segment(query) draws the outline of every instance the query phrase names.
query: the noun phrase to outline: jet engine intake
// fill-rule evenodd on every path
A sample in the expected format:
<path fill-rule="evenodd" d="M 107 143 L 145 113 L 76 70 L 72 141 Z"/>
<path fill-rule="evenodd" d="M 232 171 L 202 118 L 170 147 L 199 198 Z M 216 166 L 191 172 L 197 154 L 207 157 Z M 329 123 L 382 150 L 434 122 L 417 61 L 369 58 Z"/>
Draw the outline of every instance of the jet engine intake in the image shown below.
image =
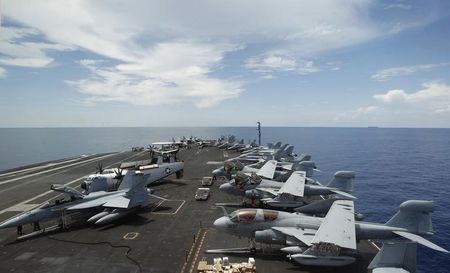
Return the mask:
<path fill-rule="evenodd" d="M 286 236 L 281 233 L 275 231 L 271 229 L 265 229 L 267 230 L 257 231 L 255 233 L 255 241 L 260 243 L 275 244 L 283 245 L 286 244 Z"/>

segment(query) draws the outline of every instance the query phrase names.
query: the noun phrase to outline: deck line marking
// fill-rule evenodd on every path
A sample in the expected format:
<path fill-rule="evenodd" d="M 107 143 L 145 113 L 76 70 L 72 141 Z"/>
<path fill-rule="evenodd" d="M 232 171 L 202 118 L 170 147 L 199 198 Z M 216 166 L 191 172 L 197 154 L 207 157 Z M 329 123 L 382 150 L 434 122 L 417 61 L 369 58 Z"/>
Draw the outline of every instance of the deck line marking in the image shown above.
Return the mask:
<path fill-rule="evenodd" d="M 197 241 L 197 239 L 192 243 L 189 253 L 188 251 L 187 262 L 186 259 L 180 272 L 181 273 L 183 273 L 184 272 L 187 265 L 192 253 Z M 199 238 L 200 232 L 203 230 L 200 228 L 197 233 L 195 238 Z"/>
<path fill-rule="evenodd" d="M 157 205 L 153 207 L 153 209 L 151 211 L 152 214 L 154 211 L 155 210 L 166 200 L 161 200 L 161 201 L 157 203 Z"/>
<path fill-rule="evenodd" d="M 118 153 L 112 153 L 114 154 L 103 155 L 105 156 L 98 157 L 80 162 L 70 164 L 55 168 L 35 173 L 22 176 L 14 178 L 0 182 L 0 185 L 6 184 L 12 182 L 23 179 L 50 172 L 66 168 L 82 164 L 101 159 L 107 158 L 117 154 Z"/>
<path fill-rule="evenodd" d="M 205 164 L 210 165 L 220 165 L 224 163 L 224 161 L 207 161 L 207 163 Z"/>
<path fill-rule="evenodd" d="M 0 211 L 0 215 L 8 211 L 12 208 L 18 205 L 22 205 L 35 200 L 50 193 L 54 192 L 53 190 L 49 190 L 32 198 L 26 200 L 12 206 L 8 208 L 4 209 Z M 86 177 L 86 175 L 84 175 L 80 177 L 70 181 L 62 185 L 66 186 L 70 185 Z M 107 168 L 111 166 L 115 165 L 120 162 L 123 161 L 127 160 L 137 155 L 133 155 L 117 162 L 111 164 L 105 167 Z M 54 197 L 51 198 L 46 200 L 40 204 L 35 207 L 31 208 L 30 209 L 30 210 L 40 206 L 48 202 L 54 198 Z"/>
<path fill-rule="evenodd" d="M 174 215 L 178 213 L 178 212 L 184 204 L 185 204 L 186 200 L 174 200 L 168 199 L 166 200 L 165 200 L 158 205 L 158 206 L 165 202 L 166 201 L 182 201 L 182 202 L 179 206 L 175 212 L 170 212 L 172 213 L 166 212 L 152 212 L 153 214 L 166 215 Z"/>
<path fill-rule="evenodd" d="M 197 245 L 197 250 L 194 259 L 191 264 L 191 268 L 189 272 L 190 273 L 192 273 L 196 264 L 197 259 L 205 239 L 206 235 L 209 230 L 207 229 L 206 229 L 203 234 L 202 238 L 198 246 Z"/>
<path fill-rule="evenodd" d="M 4 176 L 13 175 L 19 173 L 30 171 L 37 169 L 40 169 L 55 166 L 71 162 L 79 160 L 84 158 L 87 157 L 97 155 L 95 154 L 91 154 L 93 155 L 84 156 L 80 156 L 76 158 L 63 161 L 55 162 L 50 162 L 44 165 L 34 166 L 36 167 L 25 168 L 20 170 L 8 172 L 6 173 L 0 174 L 0 177 Z"/>

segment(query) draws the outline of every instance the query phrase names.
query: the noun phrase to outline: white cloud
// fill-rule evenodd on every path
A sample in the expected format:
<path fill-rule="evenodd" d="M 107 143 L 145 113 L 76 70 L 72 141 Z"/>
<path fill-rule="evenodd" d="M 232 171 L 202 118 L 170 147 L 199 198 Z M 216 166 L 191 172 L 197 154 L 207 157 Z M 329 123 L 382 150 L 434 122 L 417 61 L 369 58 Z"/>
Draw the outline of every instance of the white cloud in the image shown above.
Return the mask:
<path fill-rule="evenodd" d="M 393 103 L 405 103 L 413 105 L 419 109 L 423 108 L 428 109 L 437 114 L 447 112 L 450 107 L 450 86 L 443 84 L 435 82 L 431 82 L 423 84 L 423 89 L 413 93 L 407 93 L 403 90 L 397 89 L 391 90 L 384 94 L 378 94 L 374 95 L 374 99 L 380 102 L 392 104 Z"/>
<path fill-rule="evenodd" d="M 13 66 L 32 67 L 34 68 L 45 67 L 52 63 L 55 60 L 46 54 L 50 51 L 70 50 L 70 47 L 55 43 L 35 42 L 25 41 L 25 39 L 34 38 L 38 37 L 41 34 L 35 29 L 29 28 L 7 27 L 1 27 L 0 52 L 1 55 L 0 60 L 0 64 Z"/>
<path fill-rule="evenodd" d="M 297 60 L 291 56 L 280 54 L 276 54 L 272 53 L 264 56 L 254 57 L 247 59 L 245 63 L 245 67 L 252 70 L 253 72 L 258 73 L 269 74 L 274 72 L 291 71 L 304 75 L 312 73 L 319 71 L 318 67 L 315 67 L 313 61 Z"/>
<path fill-rule="evenodd" d="M 418 72 L 422 72 L 431 70 L 435 68 L 443 66 L 448 65 L 448 63 L 439 63 L 435 64 L 426 64 L 410 66 L 398 67 L 383 69 L 376 71 L 377 72 L 370 77 L 373 79 L 379 81 L 385 81 L 390 79 L 394 77 L 403 76 L 411 74 Z"/>
<path fill-rule="evenodd" d="M 355 110 L 341 113 L 335 116 L 334 120 L 337 121 L 342 121 L 355 120 L 361 118 L 366 117 L 376 112 L 379 108 L 376 106 L 369 106 L 365 107 L 360 107 Z"/>
<path fill-rule="evenodd" d="M 90 103 L 104 101 L 112 101 L 125 102 L 138 105 L 149 105 L 170 104 L 178 102 L 188 101 L 200 108 L 213 106 L 227 99 L 238 97 L 242 90 L 242 83 L 235 81 L 230 81 L 213 78 L 208 75 L 221 61 L 225 52 L 235 49 L 232 45 L 215 46 L 188 42 L 158 43 L 146 57 L 139 62 L 115 65 L 117 66 L 107 65 L 105 61 L 91 60 L 82 60 L 78 63 L 91 71 L 90 78 L 77 81 L 69 81 L 68 83 L 89 97 L 86 101 Z"/>
<path fill-rule="evenodd" d="M 98 101 L 111 100 L 135 103 L 170 103 L 178 99 L 191 100 L 199 107 L 209 106 L 229 98 L 237 97 L 243 89 L 243 84 L 211 75 L 219 70 L 227 53 L 252 46 L 256 56 L 247 60 L 246 67 L 256 71 L 294 71 L 300 74 L 306 74 L 318 71 L 311 59 L 322 52 L 353 45 L 384 35 L 391 26 L 378 27 L 368 14 L 373 2 L 369 0 L 350 0 L 342 2 L 333 0 L 313 1 L 285 0 L 281 5 L 269 0 L 229 1 L 198 0 L 195 5 L 188 1 L 133 1 L 133 5 L 126 1 L 122 2 L 77 0 L 69 1 L 50 0 L 36 1 L 15 0 L 3 3 L 2 10 L 4 16 L 15 23 L 26 25 L 42 34 L 46 41 L 42 43 L 8 40 L 2 51 L 10 52 L 1 60 L 3 64 L 40 67 L 49 65 L 53 60 L 46 52 L 52 50 L 80 49 L 96 54 L 109 61 L 116 62 L 114 66 L 107 63 L 81 63 L 91 70 L 91 76 L 70 83 L 82 92 L 88 95 L 90 100 Z M 277 55 L 269 55 L 262 52 L 284 52 Z M 27 37 L 36 33 L 29 33 L 20 37 Z M 145 99 L 139 101 L 135 94 Z M 13 44 L 16 49 L 7 49 Z"/>
<path fill-rule="evenodd" d="M 388 4 L 384 6 L 384 9 L 400 9 L 407 10 L 411 9 L 411 5 L 410 5 L 399 3 L 395 4 Z"/>
<path fill-rule="evenodd" d="M 4 68 L 0 67 L 0 79 L 3 78 L 5 78 L 7 73 L 6 74 L 6 70 Z"/>
<path fill-rule="evenodd" d="M 326 65 L 327 69 L 334 71 L 337 71 L 341 69 L 341 68 L 338 63 L 334 62 L 327 62 Z"/>

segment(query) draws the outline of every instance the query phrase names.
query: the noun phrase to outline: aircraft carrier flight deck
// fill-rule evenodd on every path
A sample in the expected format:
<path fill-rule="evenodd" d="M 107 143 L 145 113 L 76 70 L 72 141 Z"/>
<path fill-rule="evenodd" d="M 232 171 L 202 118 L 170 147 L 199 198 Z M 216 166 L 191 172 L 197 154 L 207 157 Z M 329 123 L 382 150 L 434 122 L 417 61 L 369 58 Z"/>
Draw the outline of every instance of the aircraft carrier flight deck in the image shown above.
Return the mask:
<path fill-rule="evenodd" d="M 177 157 L 185 162 L 183 178 L 178 179 L 173 175 L 160 182 L 151 185 L 154 195 L 152 208 L 129 216 L 113 224 L 98 226 L 87 224 L 75 224 L 64 230 L 57 229 L 16 241 L 17 236 L 15 228 L 0 230 L 0 272 L 96 272 L 101 273 L 124 272 L 167 272 L 186 273 L 197 272 L 198 263 L 202 260 L 212 263 L 213 258 L 228 256 L 231 262 L 245 261 L 250 257 L 255 257 L 257 272 L 367 272 L 367 266 L 378 250 L 370 242 L 362 241 L 358 244 L 359 251 L 357 263 L 341 268 L 311 267 L 297 265 L 287 259 L 285 254 L 265 247 L 265 251 L 252 254 L 205 254 L 206 249 L 248 247 L 248 240 L 244 238 L 240 239 L 215 230 L 212 223 L 224 213 L 216 207 L 215 203 L 238 202 L 243 198 L 229 195 L 218 190 L 220 182 L 216 181 L 211 187 L 211 197 L 206 201 L 196 201 L 193 194 L 201 185 L 202 177 L 211 176 L 211 171 L 218 166 L 212 163 L 222 161 L 231 156 L 231 152 L 222 151 L 215 147 L 182 149 Z M 87 175 L 93 173 L 100 161 L 104 167 L 116 167 L 120 162 L 146 159 L 150 155 L 145 151 L 135 152 L 125 151 L 116 153 L 100 154 L 33 165 L 5 171 L 0 173 L 0 222 L 55 198 L 59 194 L 49 190 L 52 184 L 64 184 L 78 189 L 83 178 Z M 33 232 L 33 225 L 23 226 L 23 233 Z M 50 227 L 56 224 L 51 222 L 41 227 Z M 226 208 L 230 212 L 238 208 Z"/>

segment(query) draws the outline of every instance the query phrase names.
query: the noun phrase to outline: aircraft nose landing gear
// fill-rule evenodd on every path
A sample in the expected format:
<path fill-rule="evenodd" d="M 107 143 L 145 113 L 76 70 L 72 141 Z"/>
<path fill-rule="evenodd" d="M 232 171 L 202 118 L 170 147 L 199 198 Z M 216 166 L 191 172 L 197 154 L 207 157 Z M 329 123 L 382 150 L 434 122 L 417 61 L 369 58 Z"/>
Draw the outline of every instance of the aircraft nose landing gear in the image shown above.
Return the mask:
<path fill-rule="evenodd" d="M 33 227 L 33 231 L 38 231 L 42 228 L 40 228 L 39 222 L 34 222 Z"/>
<path fill-rule="evenodd" d="M 23 231 L 22 226 L 17 226 L 17 232 L 18 236 L 22 236 L 23 235 Z"/>

